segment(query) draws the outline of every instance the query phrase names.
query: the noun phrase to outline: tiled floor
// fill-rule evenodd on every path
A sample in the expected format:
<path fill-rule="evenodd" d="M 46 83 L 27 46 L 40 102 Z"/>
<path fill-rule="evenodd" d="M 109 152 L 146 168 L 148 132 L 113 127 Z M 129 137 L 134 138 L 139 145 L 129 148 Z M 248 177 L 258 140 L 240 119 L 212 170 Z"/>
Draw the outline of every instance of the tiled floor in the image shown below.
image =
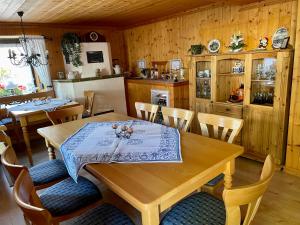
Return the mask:
<path fill-rule="evenodd" d="M 289 175 L 281 171 L 276 171 L 275 175 L 268 190 L 263 199 L 260 207 L 252 225 L 300 225 L 300 178 Z M 1 168 L 0 173 L 0 225 L 24 225 L 22 214 L 14 202 L 12 196 L 11 190 L 8 186 Z M 248 184 L 257 180 L 260 174 L 262 164 L 243 158 L 238 158 L 236 165 L 236 173 L 234 177 L 234 185 Z M 140 224 L 139 213 L 125 202 L 108 190 L 96 180 L 86 173 L 83 174 L 88 177 L 98 184 L 107 200 L 113 203 L 130 215 L 137 224 Z M 43 141 L 37 141 L 33 144 L 34 162 L 37 163 L 48 159 L 46 148 Z M 27 164 L 27 159 L 24 153 L 17 153 L 21 162 Z"/>

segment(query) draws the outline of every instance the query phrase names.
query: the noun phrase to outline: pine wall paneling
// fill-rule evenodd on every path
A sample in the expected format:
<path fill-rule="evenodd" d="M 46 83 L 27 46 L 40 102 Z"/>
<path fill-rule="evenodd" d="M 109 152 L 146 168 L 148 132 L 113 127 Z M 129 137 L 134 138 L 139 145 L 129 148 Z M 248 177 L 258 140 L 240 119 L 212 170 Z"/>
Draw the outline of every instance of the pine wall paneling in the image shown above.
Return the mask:
<path fill-rule="evenodd" d="M 299 69 L 300 61 L 300 18 L 298 14 L 297 22 L 295 46 L 294 66 L 292 86 L 291 101 L 290 114 L 289 121 L 288 134 L 288 138 L 286 158 L 286 171 L 292 174 L 300 176 L 300 137 L 299 139 L 300 131 L 300 67 Z M 300 7 L 299 2 L 297 8 L 299 13 Z"/>
<path fill-rule="evenodd" d="M 57 71 L 64 71 L 64 66 L 63 57 L 61 51 L 60 44 L 62 35 L 67 32 L 76 32 L 79 36 L 91 31 L 95 31 L 105 36 L 107 41 L 111 43 L 112 59 L 119 59 L 119 63 L 121 64 L 122 68 L 124 68 L 126 64 L 124 47 L 123 36 L 123 31 L 112 27 L 98 27 L 69 25 L 51 24 L 27 24 L 25 27 L 25 32 L 29 35 L 44 35 L 48 37 L 52 38 L 52 40 L 46 40 L 46 46 L 49 51 L 49 61 L 50 71 L 52 79 L 57 78 Z M 21 30 L 19 24 L 5 23 L 0 23 L 0 35 L 21 35 Z"/>
<path fill-rule="evenodd" d="M 187 51 L 192 44 L 201 43 L 207 45 L 210 40 L 215 38 L 221 40 L 221 52 L 228 52 L 227 45 L 228 45 L 232 34 L 239 31 L 244 35 L 247 46 L 246 50 L 255 49 L 258 45 L 260 36 L 269 36 L 269 49 L 271 49 L 271 37 L 278 27 L 286 27 L 289 31 L 291 37 L 290 43 L 293 47 L 295 38 L 296 10 L 297 0 L 284 0 L 280 2 L 272 1 L 261 2 L 254 4 L 241 6 L 233 5 L 217 5 L 197 10 L 197 11 L 176 16 L 160 21 L 131 28 L 125 29 L 124 33 L 129 69 L 135 71 L 137 59 L 145 59 L 149 67 L 151 61 L 158 60 L 168 60 L 178 58 L 183 59 L 185 67 L 188 67 L 189 57 L 187 57 Z"/>

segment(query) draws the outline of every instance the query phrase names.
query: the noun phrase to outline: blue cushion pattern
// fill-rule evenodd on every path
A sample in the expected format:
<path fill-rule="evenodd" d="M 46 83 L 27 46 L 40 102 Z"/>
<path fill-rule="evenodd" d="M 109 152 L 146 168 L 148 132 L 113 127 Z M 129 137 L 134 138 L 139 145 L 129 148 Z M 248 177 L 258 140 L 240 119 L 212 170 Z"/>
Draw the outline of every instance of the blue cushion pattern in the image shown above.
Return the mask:
<path fill-rule="evenodd" d="M 93 209 L 82 215 L 73 219 L 67 221 L 67 222 L 61 224 L 64 225 L 134 225 L 130 218 L 117 208 L 112 205 L 108 204 L 103 204 L 103 205 L 97 207 L 97 208 Z"/>
<path fill-rule="evenodd" d="M 8 117 L 7 118 L 3 118 L 0 122 L 0 125 L 6 125 L 12 123 L 12 118 Z"/>
<path fill-rule="evenodd" d="M 220 200 L 204 192 L 199 192 L 188 197 L 180 202 L 171 209 L 161 221 L 161 225 L 224 225 L 226 220 L 226 215 L 224 203 Z"/>
<path fill-rule="evenodd" d="M 224 175 L 222 172 L 221 174 L 211 180 L 207 183 L 206 184 L 206 185 L 211 186 L 215 186 L 216 185 L 224 179 Z"/>
<path fill-rule="evenodd" d="M 29 172 L 32 178 L 33 182 L 35 186 L 45 184 L 52 182 L 56 180 L 63 179 L 69 177 L 68 171 L 67 170 L 63 161 L 59 159 L 53 159 L 55 160 L 50 160 L 39 164 L 30 168 Z"/>
<path fill-rule="evenodd" d="M 79 176 L 76 184 L 72 178 L 68 178 L 48 188 L 40 194 L 40 199 L 43 206 L 54 216 L 60 216 L 71 213 L 77 210 L 90 204 L 94 203 L 102 198 L 101 192 L 98 189 L 92 182 L 87 179 Z"/>

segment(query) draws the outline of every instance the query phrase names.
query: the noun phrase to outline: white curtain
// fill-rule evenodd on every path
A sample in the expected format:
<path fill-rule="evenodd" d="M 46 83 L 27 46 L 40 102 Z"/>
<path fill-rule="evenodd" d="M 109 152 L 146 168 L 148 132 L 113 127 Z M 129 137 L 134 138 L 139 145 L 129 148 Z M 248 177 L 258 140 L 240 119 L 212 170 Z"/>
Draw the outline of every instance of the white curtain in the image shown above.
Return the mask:
<path fill-rule="evenodd" d="M 29 55 L 32 53 L 36 53 L 41 54 L 39 58 L 42 63 L 46 63 L 47 61 L 47 52 L 45 42 L 45 40 L 43 36 L 30 35 L 26 35 L 28 50 Z M 40 79 L 41 83 L 43 83 L 44 89 L 48 86 L 52 86 L 51 78 L 50 77 L 49 66 L 47 65 L 39 65 L 41 66 L 34 67 L 35 71 L 38 75 Z M 24 44 L 23 37 L 20 37 L 20 43 Z"/>

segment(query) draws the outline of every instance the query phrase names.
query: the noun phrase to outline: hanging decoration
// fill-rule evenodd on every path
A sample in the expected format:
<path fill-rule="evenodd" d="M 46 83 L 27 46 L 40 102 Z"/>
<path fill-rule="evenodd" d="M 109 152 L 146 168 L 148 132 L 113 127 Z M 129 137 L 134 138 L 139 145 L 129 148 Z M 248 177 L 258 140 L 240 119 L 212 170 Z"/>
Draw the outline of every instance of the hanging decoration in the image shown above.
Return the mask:
<path fill-rule="evenodd" d="M 80 38 L 77 34 L 73 33 L 65 33 L 62 38 L 61 45 L 62 51 L 66 59 L 66 61 L 70 61 L 71 62 L 73 66 L 78 67 L 83 65 L 82 61 L 80 59 L 81 48 L 80 45 Z"/>
<path fill-rule="evenodd" d="M 20 43 L 22 50 L 19 55 L 13 50 L 11 49 L 8 50 L 8 59 L 9 57 L 11 63 L 16 66 L 31 66 L 38 67 L 42 65 L 47 65 L 48 63 L 48 53 L 47 49 L 44 53 L 40 53 L 36 52 L 38 48 L 35 45 L 32 39 L 26 37 L 23 23 L 23 19 L 24 12 L 22 11 L 17 12 L 17 13 L 20 18 L 20 25 L 22 32 L 22 36 L 20 39 Z"/>

